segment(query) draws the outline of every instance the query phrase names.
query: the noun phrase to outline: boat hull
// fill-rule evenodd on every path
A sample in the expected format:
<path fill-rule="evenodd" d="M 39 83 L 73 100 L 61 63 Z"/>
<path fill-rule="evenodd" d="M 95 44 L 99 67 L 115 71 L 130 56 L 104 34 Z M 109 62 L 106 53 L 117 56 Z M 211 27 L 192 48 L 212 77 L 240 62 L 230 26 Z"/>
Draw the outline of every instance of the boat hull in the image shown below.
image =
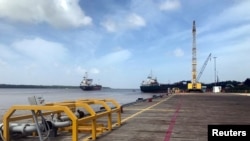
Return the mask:
<path fill-rule="evenodd" d="M 100 85 L 96 85 L 94 86 L 80 86 L 81 89 L 85 91 L 99 90 L 103 89 L 102 88 L 102 86 Z"/>
<path fill-rule="evenodd" d="M 170 88 L 166 85 L 151 85 L 153 86 L 149 85 L 145 85 L 147 86 L 140 86 L 140 90 L 145 93 L 163 93 L 168 92 L 168 88 Z"/>

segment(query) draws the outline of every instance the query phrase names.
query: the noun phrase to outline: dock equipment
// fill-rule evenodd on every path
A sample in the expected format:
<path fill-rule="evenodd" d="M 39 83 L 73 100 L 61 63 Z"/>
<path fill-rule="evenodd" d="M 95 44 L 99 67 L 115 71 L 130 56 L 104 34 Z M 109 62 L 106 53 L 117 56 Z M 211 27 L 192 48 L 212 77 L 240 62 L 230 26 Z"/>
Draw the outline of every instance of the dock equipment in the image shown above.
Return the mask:
<path fill-rule="evenodd" d="M 207 65 L 208 61 L 211 60 L 211 53 L 210 53 L 207 58 L 202 67 L 198 75 L 197 80 L 198 82 L 200 78 Z"/>
<path fill-rule="evenodd" d="M 197 76 L 196 78 L 197 74 L 196 69 L 197 62 L 196 55 L 196 28 L 195 21 L 193 21 L 193 26 L 192 31 L 193 39 L 192 54 L 192 79 L 191 83 L 188 83 L 187 88 L 189 92 L 192 91 L 197 91 L 202 92 L 202 87 L 201 82 L 200 84 L 197 80 Z"/>
<path fill-rule="evenodd" d="M 11 141 L 11 134 L 20 130 L 21 133 L 30 135 L 35 137 L 39 136 L 40 141 L 43 141 L 44 139 L 39 132 L 45 131 L 43 129 L 49 128 L 50 132 L 55 129 L 54 133 L 59 132 L 64 132 L 72 134 L 72 141 L 78 141 L 78 133 L 91 133 L 91 139 L 95 140 L 98 134 L 101 134 L 107 131 L 112 131 L 112 124 L 114 125 L 121 126 L 121 107 L 118 102 L 112 99 L 81 99 L 77 100 L 57 102 L 42 104 L 41 103 L 32 105 L 14 105 L 8 109 L 3 118 L 3 122 L 0 126 L 0 132 L 2 132 L 2 137 L 4 141 Z M 42 129 L 41 124 L 38 122 L 39 116 L 50 116 L 52 120 L 45 120 L 48 121 Z M 117 120 L 112 122 L 112 114 L 117 112 Z M 99 111 L 95 111 L 93 106 L 101 106 L 103 110 Z M 23 113 L 31 111 L 31 114 L 26 114 L 18 115 L 14 112 L 18 111 Z M 23 122 L 32 122 L 28 124 L 24 124 Z M 18 123 L 12 123 L 16 121 Z"/>

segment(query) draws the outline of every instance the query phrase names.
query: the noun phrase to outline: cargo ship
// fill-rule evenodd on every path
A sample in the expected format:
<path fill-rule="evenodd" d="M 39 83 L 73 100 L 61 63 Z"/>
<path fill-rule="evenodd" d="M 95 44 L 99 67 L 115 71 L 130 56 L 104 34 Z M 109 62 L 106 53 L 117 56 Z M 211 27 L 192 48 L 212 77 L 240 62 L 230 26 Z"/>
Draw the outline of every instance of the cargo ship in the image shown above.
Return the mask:
<path fill-rule="evenodd" d="M 153 78 L 152 73 L 152 71 L 149 76 L 148 76 L 146 80 L 142 81 L 141 86 L 140 84 L 140 89 L 142 92 L 149 93 L 159 93 L 168 92 L 168 90 L 169 86 L 166 84 L 160 84 L 157 80 L 157 78 Z"/>
<path fill-rule="evenodd" d="M 88 76 L 87 72 L 86 72 L 84 77 L 83 78 L 83 79 L 80 84 L 80 88 L 85 91 L 97 90 L 101 90 L 102 89 L 102 85 L 98 84 L 91 84 L 93 83 L 93 79 L 89 79 Z"/>

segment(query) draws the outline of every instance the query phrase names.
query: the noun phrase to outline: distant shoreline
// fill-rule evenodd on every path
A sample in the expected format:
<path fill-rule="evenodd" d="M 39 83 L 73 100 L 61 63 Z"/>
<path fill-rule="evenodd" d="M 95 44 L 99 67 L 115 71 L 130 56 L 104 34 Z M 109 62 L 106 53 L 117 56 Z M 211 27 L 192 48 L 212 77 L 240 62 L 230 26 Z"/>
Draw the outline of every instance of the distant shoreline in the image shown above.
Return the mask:
<path fill-rule="evenodd" d="M 0 88 L 79 88 L 79 86 L 69 86 L 55 85 L 22 85 L 8 84 L 0 84 Z"/>
<path fill-rule="evenodd" d="M 61 89 L 68 88 L 70 89 L 75 88 L 79 88 L 79 86 L 71 86 L 57 85 L 23 85 L 19 84 L 21 85 L 13 84 L 0 84 L 0 88 L 56 88 L 60 89 L 63 88 Z M 105 89 L 110 89 L 112 88 L 106 87 L 102 87 Z"/>

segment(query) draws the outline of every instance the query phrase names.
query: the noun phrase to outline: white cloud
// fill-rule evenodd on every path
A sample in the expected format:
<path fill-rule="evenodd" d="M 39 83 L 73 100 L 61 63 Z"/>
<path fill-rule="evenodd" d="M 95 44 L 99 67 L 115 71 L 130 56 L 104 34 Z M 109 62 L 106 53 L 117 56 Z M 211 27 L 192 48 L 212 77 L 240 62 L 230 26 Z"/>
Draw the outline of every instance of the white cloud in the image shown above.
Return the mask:
<path fill-rule="evenodd" d="M 19 55 L 25 55 L 23 56 L 27 58 L 26 59 L 34 61 L 38 61 L 45 64 L 48 63 L 55 63 L 56 61 L 60 61 L 64 59 L 67 55 L 67 49 L 63 47 L 64 46 L 60 44 L 55 42 L 51 42 L 44 40 L 40 38 L 34 38 L 36 39 L 29 40 L 25 39 L 14 43 L 11 45 L 16 51 Z"/>
<path fill-rule="evenodd" d="M 161 9 L 159 10 L 169 11 L 173 11 L 180 8 L 181 6 L 180 2 L 178 1 L 180 0 L 166 0 L 165 2 L 161 3 L 159 7 Z"/>
<path fill-rule="evenodd" d="M 133 13 L 129 15 L 127 19 L 128 22 L 131 27 L 141 27 L 146 25 L 146 23 L 144 19 L 140 16 L 134 13 Z"/>
<path fill-rule="evenodd" d="M 81 67 L 82 66 L 78 66 L 75 68 L 75 72 L 76 72 L 81 75 L 84 75 L 87 70 Z M 71 73 L 71 72 L 70 71 L 70 73 Z"/>
<path fill-rule="evenodd" d="M 231 28 L 227 30 L 223 30 L 222 32 L 212 33 L 214 34 L 208 34 L 204 36 L 200 39 L 200 42 L 211 42 L 215 43 L 222 42 L 227 42 L 225 43 L 231 42 L 236 40 L 236 41 L 244 39 L 250 35 L 248 31 L 250 30 L 250 25 L 242 25 L 242 26 Z"/>
<path fill-rule="evenodd" d="M 14 1 L 4 0 L 0 0 L 0 18 L 3 18 L 8 19 L 14 21 L 18 21 L 26 23 L 41 23 L 45 22 L 55 27 L 63 28 L 72 27 L 77 27 L 84 26 L 92 24 L 92 21 L 91 17 L 85 15 L 79 5 L 79 0 L 34 0 L 36 1 L 28 0 L 22 0 Z"/>
<path fill-rule="evenodd" d="M 174 51 L 174 55 L 177 57 L 180 57 L 184 55 L 184 51 L 182 49 L 178 48 L 177 47 Z"/>
<path fill-rule="evenodd" d="M 77 66 L 74 71 L 79 74 L 82 75 L 86 74 L 84 73 L 86 72 L 94 74 L 99 74 L 100 72 L 101 71 L 97 68 L 91 68 L 88 70 L 84 68 L 80 67 L 82 66 Z M 71 71 L 70 72 L 71 74 Z"/>
<path fill-rule="evenodd" d="M 66 77 L 64 77 L 68 68 L 71 68 L 67 64 L 69 59 L 68 54 L 68 50 L 64 48 L 61 44 L 54 42 L 47 41 L 43 39 L 39 38 L 33 39 L 24 39 L 13 43 L 9 45 L 0 45 L 0 66 L 2 66 L 1 74 L 2 82 L 6 83 L 19 84 L 61 84 L 65 83 L 61 80 Z M 47 78 L 54 78 L 50 80 Z"/>
<path fill-rule="evenodd" d="M 116 32 L 117 28 L 117 26 L 115 22 L 109 19 L 105 21 L 100 24 L 109 32 Z"/>
<path fill-rule="evenodd" d="M 135 13 L 133 13 L 127 14 L 126 12 L 126 14 L 122 16 L 122 17 L 125 17 L 121 19 L 121 15 L 117 15 L 108 17 L 105 21 L 101 22 L 101 25 L 109 32 L 117 32 L 121 31 L 134 29 L 146 26 L 146 22 L 143 17 Z"/>
<path fill-rule="evenodd" d="M 239 23 L 244 24 L 245 22 L 245 24 L 249 23 L 250 19 L 250 12 L 246 12 L 246 9 L 249 9 L 250 5 L 250 1 L 246 0 L 244 1 L 237 1 L 237 3 L 230 7 L 225 9 L 220 13 L 219 13 L 215 16 L 210 17 L 205 23 L 207 23 L 205 27 L 204 27 L 199 31 L 203 32 L 207 31 L 216 30 L 222 27 L 225 28 L 229 26 L 235 25 Z M 239 25 L 236 26 L 239 26 L 240 24 Z"/>
<path fill-rule="evenodd" d="M 90 71 L 90 73 L 97 74 L 101 73 L 100 72 L 100 70 L 96 68 L 91 68 Z"/>
<path fill-rule="evenodd" d="M 101 63 L 100 64 L 110 65 L 114 65 L 125 61 L 130 58 L 131 54 L 132 53 L 127 50 L 121 50 L 119 51 L 113 52 L 108 54 L 105 56 L 101 58 L 100 59 Z"/>
<path fill-rule="evenodd" d="M 11 51 L 11 49 L 4 45 L 0 45 L 0 59 L 2 63 L 0 64 L 9 64 L 6 62 L 11 61 L 12 61 L 13 58 L 14 60 L 17 59 L 17 55 Z"/>
<path fill-rule="evenodd" d="M 239 3 L 234 6 L 229 8 L 225 10 L 221 13 L 220 13 L 218 18 L 216 19 L 214 19 L 214 21 L 218 22 L 225 21 L 222 23 L 232 21 L 238 22 L 250 20 L 250 13 L 245 11 L 247 10 L 245 9 L 249 9 L 250 3 L 250 1 L 244 0 L 246 1 L 239 1 Z"/>

